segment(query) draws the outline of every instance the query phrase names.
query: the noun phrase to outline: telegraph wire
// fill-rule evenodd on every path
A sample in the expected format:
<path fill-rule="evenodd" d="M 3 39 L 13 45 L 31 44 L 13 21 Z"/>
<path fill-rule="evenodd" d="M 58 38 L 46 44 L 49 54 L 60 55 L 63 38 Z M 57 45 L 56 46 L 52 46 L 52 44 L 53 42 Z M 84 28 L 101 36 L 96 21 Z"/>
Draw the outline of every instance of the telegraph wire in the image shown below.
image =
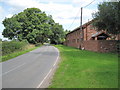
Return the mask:
<path fill-rule="evenodd" d="M 93 0 L 93 1 L 83 7 L 80 8 L 76 16 L 71 24 L 68 29 L 69 30 L 71 26 L 72 26 L 74 22 L 81 10 L 81 8 L 85 8 L 93 3 L 95 0 Z"/>
<path fill-rule="evenodd" d="M 81 8 L 80 8 L 77 14 L 76 15 L 76 16 L 71 24 L 68 29 L 68 31 L 73 24 L 80 12 Z"/>
<path fill-rule="evenodd" d="M 95 0 L 93 0 L 93 1 L 83 7 L 84 8 L 85 8 L 93 3 Z"/>

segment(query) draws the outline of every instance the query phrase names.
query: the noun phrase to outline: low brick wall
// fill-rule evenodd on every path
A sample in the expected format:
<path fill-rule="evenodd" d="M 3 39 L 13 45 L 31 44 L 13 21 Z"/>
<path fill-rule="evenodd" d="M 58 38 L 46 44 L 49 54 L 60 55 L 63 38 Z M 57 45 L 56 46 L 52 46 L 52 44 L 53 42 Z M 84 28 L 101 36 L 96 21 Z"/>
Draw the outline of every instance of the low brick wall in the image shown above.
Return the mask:
<path fill-rule="evenodd" d="M 67 43 L 68 42 L 64 42 L 64 45 L 77 48 L 80 48 L 80 42 L 73 42 L 75 43 L 71 42 Z"/>
<path fill-rule="evenodd" d="M 117 42 L 119 41 L 115 40 L 85 40 L 87 41 L 82 41 L 84 42 L 80 44 L 80 42 L 76 43 L 70 43 L 64 42 L 64 45 L 72 47 L 80 48 L 83 49 L 84 48 L 86 50 L 98 52 L 113 52 L 117 51 Z"/>
<path fill-rule="evenodd" d="M 91 40 L 87 41 L 84 41 L 83 44 L 85 50 L 95 51 L 96 52 L 113 52 L 117 51 L 117 41 L 115 40 Z"/>
<path fill-rule="evenodd" d="M 84 41 L 82 46 L 83 46 L 85 50 L 94 51 L 96 51 L 97 52 L 99 48 L 98 47 L 98 41 L 92 40 L 86 40 L 88 41 Z"/>

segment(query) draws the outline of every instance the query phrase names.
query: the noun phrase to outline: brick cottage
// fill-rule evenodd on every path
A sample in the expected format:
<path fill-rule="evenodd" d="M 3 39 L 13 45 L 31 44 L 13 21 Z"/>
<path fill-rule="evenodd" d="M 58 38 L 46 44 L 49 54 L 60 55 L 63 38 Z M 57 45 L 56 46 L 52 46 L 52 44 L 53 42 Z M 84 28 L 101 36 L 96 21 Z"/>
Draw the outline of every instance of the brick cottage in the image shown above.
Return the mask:
<path fill-rule="evenodd" d="M 80 27 L 75 28 L 73 31 L 69 32 L 66 36 L 66 42 L 65 40 L 64 45 L 78 48 L 86 50 L 94 51 L 99 52 L 112 52 L 117 50 L 117 40 L 119 40 L 119 37 L 117 36 L 116 40 L 111 40 L 111 35 L 110 35 L 104 31 L 99 31 L 98 33 L 96 29 L 93 25 L 94 20 L 93 20 L 91 21 L 90 21 L 86 23 L 83 25 L 82 24 L 82 28 L 83 32 L 81 32 Z"/>

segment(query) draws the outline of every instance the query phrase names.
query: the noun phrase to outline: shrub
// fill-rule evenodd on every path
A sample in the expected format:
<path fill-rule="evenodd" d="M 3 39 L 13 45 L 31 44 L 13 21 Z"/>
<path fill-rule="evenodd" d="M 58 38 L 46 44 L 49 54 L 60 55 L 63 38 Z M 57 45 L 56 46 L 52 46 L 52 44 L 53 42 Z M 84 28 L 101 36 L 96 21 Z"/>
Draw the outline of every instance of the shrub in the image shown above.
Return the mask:
<path fill-rule="evenodd" d="M 20 51 L 24 49 L 23 48 L 27 45 L 29 44 L 27 43 L 23 41 L 24 42 L 14 41 L 5 41 L 3 42 L 2 43 L 2 55 L 4 55 L 12 53 L 16 51 Z"/>
<path fill-rule="evenodd" d="M 43 45 L 40 43 L 38 43 L 34 45 L 37 47 Z"/>

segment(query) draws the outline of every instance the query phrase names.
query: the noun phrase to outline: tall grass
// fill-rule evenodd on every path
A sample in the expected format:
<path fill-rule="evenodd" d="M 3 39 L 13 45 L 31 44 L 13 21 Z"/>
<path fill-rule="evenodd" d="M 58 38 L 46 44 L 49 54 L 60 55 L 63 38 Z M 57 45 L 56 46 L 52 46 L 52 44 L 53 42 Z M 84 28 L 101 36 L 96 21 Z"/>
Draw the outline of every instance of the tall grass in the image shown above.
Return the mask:
<path fill-rule="evenodd" d="M 39 47 L 35 47 L 35 45 L 28 44 L 27 42 L 23 41 L 22 42 L 16 41 L 4 41 L 6 42 L 2 42 L 2 57 L 0 57 L 0 59 L 3 59 L 1 60 L 0 61 L 0 62 L 8 60 L 16 57 L 23 54 L 35 49 Z"/>
<path fill-rule="evenodd" d="M 2 42 L 2 56 L 13 53 L 14 52 L 23 50 L 24 48 L 25 47 L 29 44 L 25 42 L 13 41 L 4 41 L 6 42 Z"/>

